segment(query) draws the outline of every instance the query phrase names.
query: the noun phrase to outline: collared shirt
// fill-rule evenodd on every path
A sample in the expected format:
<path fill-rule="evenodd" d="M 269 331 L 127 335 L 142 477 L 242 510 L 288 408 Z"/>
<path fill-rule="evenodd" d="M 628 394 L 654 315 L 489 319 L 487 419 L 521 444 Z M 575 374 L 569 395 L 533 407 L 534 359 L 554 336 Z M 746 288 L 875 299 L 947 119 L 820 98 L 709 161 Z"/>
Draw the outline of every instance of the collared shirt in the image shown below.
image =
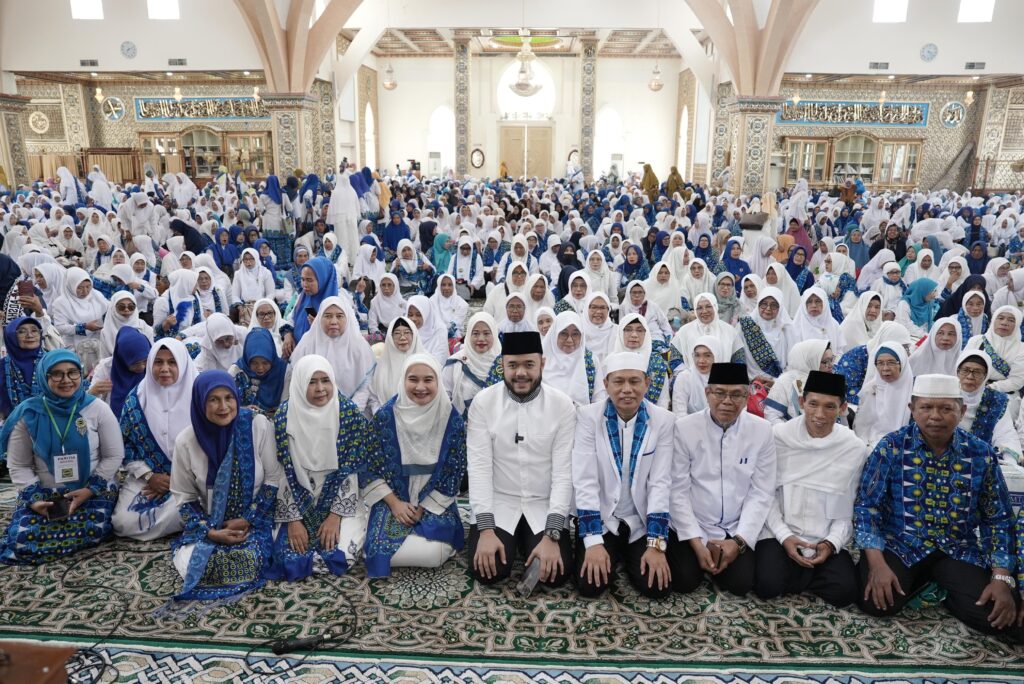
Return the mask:
<path fill-rule="evenodd" d="M 906 566 L 916 564 L 935 551 L 941 551 L 953 558 L 982 567 L 1013 567 L 1013 517 L 1008 491 L 991 447 L 960 428 L 956 429 L 949 447 L 944 454 L 936 455 L 926 445 L 915 423 L 882 437 L 867 460 L 861 478 L 854 514 L 856 544 L 863 549 L 887 549 L 896 554 Z"/>
<path fill-rule="evenodd" d="M 613 514 L 614 518 L 627 524 L 630 530 L 630 542 L 635 541 L 646 534 L 646 527 L 634 503 L 631 488 L 632 482 L 630 476 L 632 456 L 631 452 L 636 424 L 636 415 L 628 421 L 624 421 L 621 417 L 617 417 L 622 457 L 622 467 L 619 498 Z"/>

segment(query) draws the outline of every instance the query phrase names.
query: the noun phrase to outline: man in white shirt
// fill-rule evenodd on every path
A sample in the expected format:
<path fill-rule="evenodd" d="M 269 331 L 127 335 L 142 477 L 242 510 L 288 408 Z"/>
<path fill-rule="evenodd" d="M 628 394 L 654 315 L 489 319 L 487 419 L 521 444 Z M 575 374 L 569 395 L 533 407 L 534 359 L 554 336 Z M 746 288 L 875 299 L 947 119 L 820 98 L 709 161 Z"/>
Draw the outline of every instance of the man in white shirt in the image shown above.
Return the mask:
<path fill-rule="evenodd" d="M 488 585 L 508 578 L 517 552 L 526 558 L 526 567 L 537 557 L 540 562 L 540 581 L 550 586 L 560 586 L 573 574 L 572 547 L 566 521 L 572 497 L 571 455 L 576 416 L 573 401 L 561 391 L 542 384 L 543 357 L 539 332 L 505 333 L 502 342 L 504 383 L 480 390 L 469 407 L 467 431 L 467 453 L 470 509 L 473 517 L 468 542 L 471 575 L 478 581 Z"/>
<path fill-rule="evenodd" d="M 708 409 L 676 420 L 672 484 L 671 525 L 677 534 L 670 536 L 669 556 L 674 592 L 687 593 L 699 586 L 707 572 L 718 587 L 737 595 L 745 595 L 753 588 L 755 565 L 753 553 L 746 553 L 749 544 L 756 541 L 764 525 L 774 496 L 776 476 L 776 451 L 771 423 L 746 411 L 749 387 L 745 364 L 717 363 L 712 366 L 706 390 Z"/>
<path fill-rule="evenodd" d="M 624 561 L 630 582 L 639 593 L 650 598 L 662 598 L 671 591 L 671 575 L 666 555 L 669 527 L 674 416 L 670 412 L 643 399 L 650 385 L 646 360 L 639 354 L 627 351 L 610 354 L 605 361 L 607 372 L 604 381 L 608 399 L 580 408 L 572 452 L 572 474 L 578 516 L 576 554 L 580 568 L 576 581 L 581 596 L 594 597 L 604 592 L 613 581 L 615 566 Z"/>
<path fill-rule="evenodd" d="M 755 549 L 756 575 L 755 592 L 761 599 L 771 599 L 782 595 L 809 592 L 836 607 L 848 606 L 857 599 L 858 587 L 856 570 L 851 556 L 844 548 L 852 539 L 854 502 L 862 468 L 868 452 L 864 442 L 848 428 L 837 424 L 836 420 L 847 412 L 845 376 L 811 370 L 799 401 L 802 415 L 773 427 L 777 457 L 777 486 L 762 536 Z"/>

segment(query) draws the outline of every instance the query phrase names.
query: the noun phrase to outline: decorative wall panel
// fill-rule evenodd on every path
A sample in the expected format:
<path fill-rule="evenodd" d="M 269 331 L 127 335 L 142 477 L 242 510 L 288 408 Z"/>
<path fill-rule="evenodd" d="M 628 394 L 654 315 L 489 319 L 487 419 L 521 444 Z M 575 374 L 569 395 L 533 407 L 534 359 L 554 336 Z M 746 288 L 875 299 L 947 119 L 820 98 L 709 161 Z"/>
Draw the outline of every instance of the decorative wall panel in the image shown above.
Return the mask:
<path fill-rule="evenodd" d="M 18 83 L 19 95 L 32 99 L 22 116 L 21 128 L 24 132 L 24 145 L 27 154 L 50 153 L 72 153 L 90 146 L 89 110 L 84 87 L 77 85 L 48 83 L 42 84 L 26 84 Z M 35 112 L 41 112 L 46 118 L 45 132 L 35 132 L 28 122 Z"/>
<path fill-rule="evenodd" d="M 468 39 L 457 37 L 454 41 L 455 47 L 454 70 L 454 94 L 456 129 L 456 166 L 455 173 L 462 178 L 470 173 L 470 135 L 471 131 L 470 122 L 470 64 L 471 56 Z"/>
<path fill-rule="evenodd" d="M 582 48 L 581 97 L 581 141 L 580 158 L 585 178 L 590 181 L 593 177 L 593 164 L 596 106 L 596 84 L 597 80 L 596 67 L 598 42 L 594 40 L 584 40 Z"/>
<path fill-rule="evenodd" d="M 986 114 L 979 141 L 978 160 L 974 182 L 975 187 L 1014 191 L 1024 185 L 1024 173 L 1015 172 L 1012 167 L 1016 163 L 1024 159 L 1024 133 L 1020 130 L 1024 123 L 1024 88 L 1004 89 L 989 87 Z"/>
<path fill-rule="evenodd" d="M 728 104 L 733 95 L 732 83 L 718 84 L 714 100 L 714 116 L 712 134 L 712 153 L 710 163 L 710 172 L 705 181 L 711 185 L 714 179 L 719 178 L 728 164 L 731 153 L 732 138 L 730 125 L 731 121 Z"/>
<path fill-rule="evenodd" d="M 315 131 L 313 139 L 316 143 L 314 158 L 317 169 L 324 172 L 328 169 L 336 169 L 335 121 L 334 114 L 335 101 L 332 87 L 329 82 L 318 80 L 313 83 L 312 92 L 313 96 L 318 99 L 319 104 L 313 111 L 313 124 Z"/>

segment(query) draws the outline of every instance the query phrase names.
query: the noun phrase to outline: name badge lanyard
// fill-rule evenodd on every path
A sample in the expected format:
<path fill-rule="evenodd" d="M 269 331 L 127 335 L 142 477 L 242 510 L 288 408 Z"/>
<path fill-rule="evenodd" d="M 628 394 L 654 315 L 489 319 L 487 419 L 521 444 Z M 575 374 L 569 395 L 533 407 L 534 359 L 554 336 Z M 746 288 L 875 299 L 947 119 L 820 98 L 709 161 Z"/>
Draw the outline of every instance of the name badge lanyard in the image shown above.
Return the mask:
<path fill-rule="evenodd" d="M 66 454 L 65 445 L 66 438 L 73 422 L 79 401 L 76 401 L 72 408 L 66 425 L 62 433 L 61 432 L 47 402 L 46 403 L 45 398 L 43 402 L 54 430 L 60 438 L 61 450 L 61 455 Z"/>

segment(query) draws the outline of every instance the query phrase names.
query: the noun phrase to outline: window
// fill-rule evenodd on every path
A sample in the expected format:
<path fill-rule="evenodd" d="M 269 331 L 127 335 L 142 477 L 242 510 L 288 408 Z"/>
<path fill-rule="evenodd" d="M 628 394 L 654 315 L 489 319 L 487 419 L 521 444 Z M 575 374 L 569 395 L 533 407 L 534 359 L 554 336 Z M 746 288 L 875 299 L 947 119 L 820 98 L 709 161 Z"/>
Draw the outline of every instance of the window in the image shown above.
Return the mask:
<path fill-rule="evenodd" d="M 229 171 L 241 170 L 243 176 L 249 178 L 268 175 L 271 171 L 271 156 L 269 134 L 265 133 L 246 133 L 242 134 L 228 134 L 227 139 L 229 159 L 228 163 Z"/>
<path fill-rule="evenodd" d="M 796 182 L 800 178 L 808 179 L 809 184 L 823 184 L 825 180 L 825 172 L 827 145 L 827 141 L 821 140 L 788 140 L 787 182 L 791 184 Z"/>
<path fill-rule="evenodd" d="M 71 14 L 73 19 L 82 20 L 100 20 L 104 19 L 102 0 L 70 0 Z"/>
<path fill-rule="evenodd" d="M 872 21 L 876 23 L 901 23 L 906 22 L 907 16 L 908 0 L 874 0 Z"/>
<path fill-rule="evenodd" d="M 921 142 L 887 142 L 882 144 L 881 162 L 879 172 L 879 182 L 884 185 L 912 185 L 916 183 L 921 149 Z"/>
<path fill-rule="evenodd" d="M 960 0 L 960 2 L 957 21 L 961 23 L 976 23 L 991 22 L 993 18 L 994 6 L 995 0 Z"/>
<path fill-rule="evenodd" d="M 149 19 L 154 20 L 176 20 L 180 19 L 179 3 L 178 0 L 147 0 L 148 14 Z"/>
<path fill-rule="evenodd" d="M 841 139 L 836 142 L 832 174 L 835 182 L 858 176 L 866 183 L 874 182 L 875 163 L 877 143 L 873 139 L 859 135 L 853 135 Z"/>
<path fill-rule="evenodd" d="M 211 130 L 197 129 L 181 135 L 181 147 L 185 157 L 185 172 L 192 178 L 214 176 L 219 166 L 225 164 L 221 152 L 221 143 L 220 136 Z"/>

